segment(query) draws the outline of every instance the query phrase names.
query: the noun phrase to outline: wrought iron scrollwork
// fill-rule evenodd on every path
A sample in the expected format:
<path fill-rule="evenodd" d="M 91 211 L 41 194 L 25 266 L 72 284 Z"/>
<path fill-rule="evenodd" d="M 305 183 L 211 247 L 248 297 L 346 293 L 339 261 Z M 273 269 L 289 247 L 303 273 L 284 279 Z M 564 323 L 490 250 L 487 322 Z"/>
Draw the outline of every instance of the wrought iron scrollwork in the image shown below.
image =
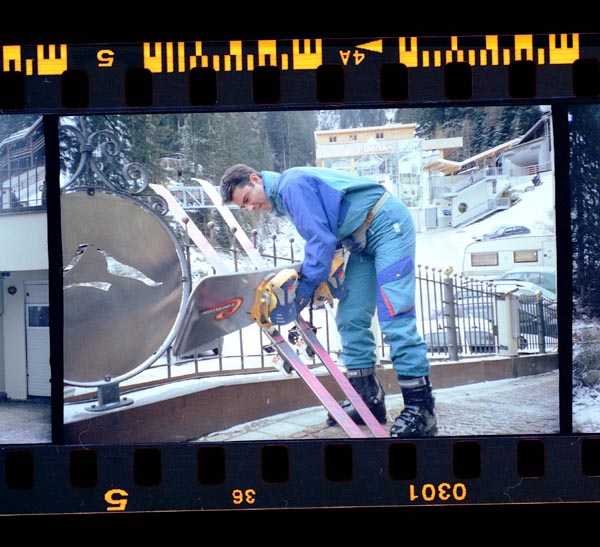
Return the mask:
<path fill-rule="evenodd" d="M 61 166 L 61 190 L 87 189 L 92 192 L 96 189 L 104 189 L 142 199 L 155 212 L 160 215 L 165 215 L 169 209 L 164 199 L 149 191 L 150 173 L 142 164 L 137 162 L 124 162 L 122 157 L 123 143 L 114 131 L 106 129 L 90 132 L 87 127 L 85 117 L 80 117 L 74 122 L 69 118 L 65 118 L 59 127 Z"/>

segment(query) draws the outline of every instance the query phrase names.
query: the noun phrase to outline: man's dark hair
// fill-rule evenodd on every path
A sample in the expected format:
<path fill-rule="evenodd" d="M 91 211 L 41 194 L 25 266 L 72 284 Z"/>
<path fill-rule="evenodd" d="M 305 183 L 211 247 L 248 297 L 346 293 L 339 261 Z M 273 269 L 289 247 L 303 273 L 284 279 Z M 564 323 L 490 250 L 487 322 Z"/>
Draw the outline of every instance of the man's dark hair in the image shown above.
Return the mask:
<path fill-rule="evenodd" d="M 245 164 L 236 164 L 227 169 L 221 179 L 220 184 L 220 192 L 224 204 L 229 204 L 232 200 L 232 195 L 236 187 L 250 184 L 250 174 L 258 174 L 258 172 Z"/>

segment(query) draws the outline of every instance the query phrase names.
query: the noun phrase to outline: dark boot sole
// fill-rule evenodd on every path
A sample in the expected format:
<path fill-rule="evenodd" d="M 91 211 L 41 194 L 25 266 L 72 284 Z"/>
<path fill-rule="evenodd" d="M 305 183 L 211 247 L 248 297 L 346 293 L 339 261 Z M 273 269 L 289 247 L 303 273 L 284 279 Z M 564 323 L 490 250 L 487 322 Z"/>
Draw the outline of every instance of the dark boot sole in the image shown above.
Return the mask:
<path fill-rule="evenodd" d="M 365 425 L 364 420 L 359 416 L 355 416 L 357 417 L 352 417 L 353 421 L 358 425 Z M 338 422 L 330 417 L 328 417 L 327 420 L 327 425 L 330 426 L 334 426 L 339 425 Z M 384 425 L 388 423 L 387 417 L 379 418 L 375 416 L 374 416 L 380 424 Z"/>
<path fill-rule="evenodd" d="M 390 437 L 393 438 L 426 438 L 435 436 L 438 432 L 438 431 L 437 427 L 435 429 L 425 433 L 421 434 L 412 434 L 408 433 L 402 434 L 394 434 L 390 433 Z"/>

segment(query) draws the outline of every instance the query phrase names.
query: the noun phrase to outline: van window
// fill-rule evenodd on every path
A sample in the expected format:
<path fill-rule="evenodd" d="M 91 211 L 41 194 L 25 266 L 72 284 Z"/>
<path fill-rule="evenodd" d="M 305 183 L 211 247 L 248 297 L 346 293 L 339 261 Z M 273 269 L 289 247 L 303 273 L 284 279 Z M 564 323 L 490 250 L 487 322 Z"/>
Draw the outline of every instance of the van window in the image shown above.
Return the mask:
<path fill-rule="evenodd" d="M 498 261 L 498 252 L 486 252 L 484 253 L 473 253 L 471 256 L 471 266 L 497 266 L 499 262 Z"/>
<path fill-rule="evenodd" d="M 538 262 L 538 252 L 535 250 L 518 250 L 520 251 L 514 251 L 513 257 L 514 263 L 519 263 Z"/>

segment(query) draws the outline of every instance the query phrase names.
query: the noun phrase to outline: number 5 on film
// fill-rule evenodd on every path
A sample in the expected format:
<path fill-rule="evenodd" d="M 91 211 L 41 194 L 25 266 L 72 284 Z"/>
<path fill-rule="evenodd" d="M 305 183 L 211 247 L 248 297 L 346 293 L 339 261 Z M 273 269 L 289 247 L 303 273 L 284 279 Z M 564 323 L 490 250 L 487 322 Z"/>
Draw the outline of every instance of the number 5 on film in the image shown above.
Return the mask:
<path fill-rule="evenodd" d="M 126 507 L 128 500 L 128 494 L 125 490 L 119 489 L 112 489 L 105 492 L 104 499 L 108 505 L 106 509 L 108 511 L 124 511 Z"/>

